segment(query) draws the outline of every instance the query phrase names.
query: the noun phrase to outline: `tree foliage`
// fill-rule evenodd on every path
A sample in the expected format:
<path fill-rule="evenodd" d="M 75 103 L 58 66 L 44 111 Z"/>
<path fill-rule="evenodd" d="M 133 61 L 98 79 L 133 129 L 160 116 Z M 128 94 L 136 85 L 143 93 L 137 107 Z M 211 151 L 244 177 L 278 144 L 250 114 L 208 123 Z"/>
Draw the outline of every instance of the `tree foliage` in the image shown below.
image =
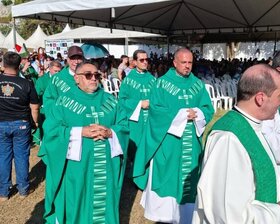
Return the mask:
<path fill-rule="evenodd" d="M 62 31 L 65 25 L 63 23 L 59 23 L 54 21 L 48 21 L 29 19 L 21 19 L 16 28 L 17 28 L 18 33 L 25 39 L 29 38 L 35 31 L 38 25 L 40 25 L 40 26 L 44 32 L 48 35 L 50 35 L 58 33 Z"/>
<path fill-rule="evenodd" d="M 11 5 L 13 2 L 12 0 L 1 0 L 2 4 L 5 6 Z"/>

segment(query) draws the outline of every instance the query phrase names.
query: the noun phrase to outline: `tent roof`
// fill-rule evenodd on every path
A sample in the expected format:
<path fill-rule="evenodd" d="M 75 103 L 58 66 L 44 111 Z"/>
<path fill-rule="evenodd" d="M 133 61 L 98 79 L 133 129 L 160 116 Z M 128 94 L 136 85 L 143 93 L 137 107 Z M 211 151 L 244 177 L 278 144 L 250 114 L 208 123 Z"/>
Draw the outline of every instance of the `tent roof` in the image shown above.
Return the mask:
<path fill-rule="evenodd" d="M 28 49 L 29 48 L 35 48 L 44 47 L 45 45 L 45 41 L 47 37 L 47 36 L 43 31 L 40 26 L 39 24 L 35 32 L 27 39 L 25 43 Z"/>
<path fill-rule="evenodd" d="M 30 2 L 18 5 L 12 7 L 12 13 L 13 17 L 24 17 L 58 21 L 91 26 L 110 27 L 120 29 L 135 30 L 147 32 L 164 34 L 170 36 L 184 36 L 198 34 L 207 35 L 213 33 L 238 33 L 273 32 L 280 31 L 280 20 L 278 18 L 280 10 L 280 0 L 274 0 L 210 0 L 128 0 L 105 0 L 35 0 Z"/>
<path fill-rule="evenodd" d="M 72 30 L 67 32 L 64 32 L 50 36 L 46 39 L 48 40 L 63 39 L 109 39 L 128 38 L 132 38 L 149 37 L 153 37 L 162 36 L 160 35 L 147 33 L 134 31 L 119 30 L 115 29 L 114 29 L 111 34 L 111 30 L 108 28 L 92 27 L 88 26 L 84 26 Z"/>
<path fill-rule="evenodd" d="M 4 41 L 1 43 L 0 47 L 2 48 L 9 49 L 13 49 L 15 48 L 14 39 L 14 29 L 13 27 L 9 34 L 5 37 Z M 16 31 L 16 40 L 17 44 L 22 46 L 25 41 Z"/>
<path fill-rule="evenodd" d="M 71 29 L 68 23 L 67 23 L 65 27 L 64 28 L 61 33 L 65 33 L 66 32 L 71 31 Z"/>

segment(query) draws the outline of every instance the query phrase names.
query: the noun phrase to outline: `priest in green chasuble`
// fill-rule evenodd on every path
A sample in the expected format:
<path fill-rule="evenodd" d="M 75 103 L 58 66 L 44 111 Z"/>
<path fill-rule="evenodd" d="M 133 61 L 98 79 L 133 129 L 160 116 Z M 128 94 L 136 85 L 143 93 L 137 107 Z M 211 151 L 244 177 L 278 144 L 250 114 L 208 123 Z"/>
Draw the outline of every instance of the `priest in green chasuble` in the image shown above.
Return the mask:
<path fill-rule="evenodd" d="M 97 86 L 99 85 L 97 69 L 94 65 L 87 63 L 81 63 L 77 65 L 74 77 L 77 86 L 66 92 L 59 95 L 56 101 L 51 107 L 45 122 L 43 126 L 45 134 L 39 155 L 47 166 L 46 175 L 46 186 L 45 209 L 44 219 L 46 223 L 55 224 L 91 224 L 101 223 L 108 224 L 119 224 L 119 203 L 123 179 L 129 135 L 127 119 L 122 110 L 118 108 L 118 103 L 114 96 L 105 92 Z"/>
<path fill-rule="evenodd" d="M 68 50 L 68 55 L 67 62 L 68 66 L 64 67 L 60 72 L 51 77 L 51 78 L 50 82 L 45 91 L 43 97 L 45 115 L 47 116 L 49 111 L 50 106 L 55 102 L 59 95 L 67 92 L 76 85 L 76 83 L 74 79 L 74 75 L 76 68 L 77 64 L 81 63 L 84 59 L 84 55 L 82 50 L 80 47 L 76 46 L 71 46 Z"/>
<path fill-rule="evenodd" d="M 158 79 L 151 93 L 149 115 L 146 128 L 136 153 L 134 164 L 133 175 L 134 181 L 143 192 L 141 203 L 145 210 L 145 217 L 154 221 L 168 223 L 191 223 L 192 215 L 196 194 L 196 189 L 200 171 L 200 164 L 202 153 L 202 145 L 201 138 L 206 125 L 212 118 L 214 111 L 208 94 L 202 81 L 195 77 L 191 72 L 193 60 L 193 55 L 188 49 L 182 48 L 175 52 L 173 64 L 175 68 L 171 68 L 165 75 Z"/>
<path fill-rule="evenodd" d="M 143 50 L 136 50 L 133 55 L 134 62 L 137 68 L 132 69 L 127 77 L 123 80 L 120 88 L 119 97 L 119 101 L 121 106 L 125 109 L 127 116 L 129 120 L 130 138 L 128 153 L 131 163 L 134 159 L 135 153 L 140 141 L 147 118 L 148 117 L 150 93 L 155 83 L 155 79 L 152 74 L 147 71 L 148 64 L 148 60 L 147 53 Z"/>

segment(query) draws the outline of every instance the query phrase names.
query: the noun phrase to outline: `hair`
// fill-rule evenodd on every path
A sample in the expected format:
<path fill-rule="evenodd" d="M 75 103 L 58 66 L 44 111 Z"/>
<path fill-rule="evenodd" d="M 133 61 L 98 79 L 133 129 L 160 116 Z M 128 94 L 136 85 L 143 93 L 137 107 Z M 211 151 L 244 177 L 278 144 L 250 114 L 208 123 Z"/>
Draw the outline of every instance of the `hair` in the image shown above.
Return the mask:
<path fill-rule="evenodd" d="M 273 92 L 277 89 L 277 87 L 272 76 L 273 72 L 275 72 L 275 70 L 268 65 L 266 64 L 260 64 L 249 67 L 245 71 L 242 75 L 238 83 L 237 92 L 237 101 L 244 101 L 248 100 L 252 97 L 259 92 L 264 92 L 267 96 L 271 96 Z"/>
<path fill-rule="evenodd" d="M 133 59 L 136 60 L 138 59 L 138 54 L 141 53 L 147 54 L 147 52 L 143 50 L 139 49 L 139 50 L 134 51 L 133 55 Z"/>
<path fill-rule="evenodd" d="M 14 52 L 8 52 L 4 54 L 3 59 L 4 62 L 3 65 L 5 68 L 10 68 L 16 70 L 20 69 L 19 68 L 20 62 L 21 64 L 21 59 L 20 55 Z"/>
<path fill-rule="evenodd" d="M 92 65 L 96 67 L 96 65 L 88 61 L 83 61 L 85 62 L 80 62 L 82 63 L 77 64 L 75 71 L 76 75 L 80 69 L 85 65 L 88 64 Z"/>
<path fill-rule="evenodd" d="M 273 57 L 272 63 L 272 67 L 275 68 L 280 67 L 280 50 L 278 51 L 276 51 Z"/>
<path fill-rule="evenodd" d="M 61 68 L 62 68 L 62 66 L 60 62 L 61 61 L 55 60 L 54 60 L 50 62 L 49 67 L 51 68 L 55 66 Z"/>
<path fill-rule="evenodd" d="M 178 55 L 178 53 L 180 53 L 182 51 L 186 51 L 192 54 L 192 52 L 187 48 L 178 48 L 174 53 L 174 59 L 176 59 Z"/>

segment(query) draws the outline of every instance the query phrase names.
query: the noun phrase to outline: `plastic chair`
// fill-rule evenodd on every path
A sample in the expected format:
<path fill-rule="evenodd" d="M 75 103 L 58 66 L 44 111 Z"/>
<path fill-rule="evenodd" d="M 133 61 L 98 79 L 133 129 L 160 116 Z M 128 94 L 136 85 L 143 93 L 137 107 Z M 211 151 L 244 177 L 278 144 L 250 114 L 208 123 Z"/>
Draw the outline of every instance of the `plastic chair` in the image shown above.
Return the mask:
<path fill-rule="evenodd" d="M 215 91 L 213 86 L 209 84 L 205 84 L 205 87 L 210 97 L 212 104 L 216 113 L 217 109 L 221 107 L 221 100 L 220 98 L 216 96 Z"/>

